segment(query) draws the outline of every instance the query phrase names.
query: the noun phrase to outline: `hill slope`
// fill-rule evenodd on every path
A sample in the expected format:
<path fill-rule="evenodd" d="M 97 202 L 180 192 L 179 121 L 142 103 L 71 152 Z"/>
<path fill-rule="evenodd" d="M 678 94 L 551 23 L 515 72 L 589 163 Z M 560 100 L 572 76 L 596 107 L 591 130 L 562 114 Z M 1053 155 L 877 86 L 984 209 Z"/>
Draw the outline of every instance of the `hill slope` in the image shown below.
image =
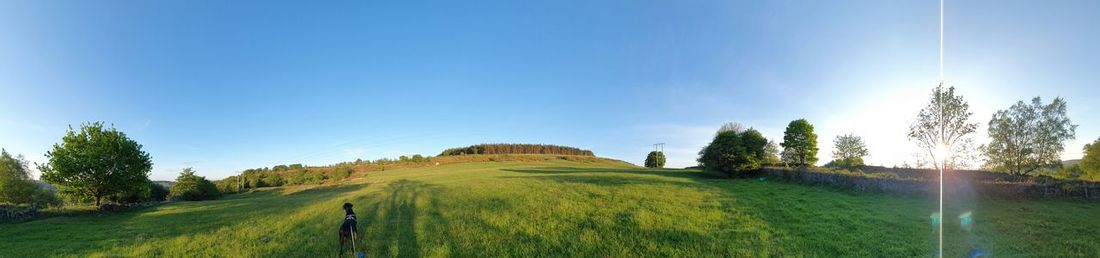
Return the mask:
<path fill-rule="evenodd" d="M 936 208 L 934 201 L 875 194 L 854 194 L 818 187 L 766 181 L 704 178 L 695 170 L 646 169 L 619 162 L 578 162 L 563 160 L 545 160 L 534 162 L 478 162 L 376 172 L 344 184 L 326 187 L 273 189 L 236 195 L 216 201 L 174 203 L 132 212 L 99 216 L 59 217 L 17 224 L 0 224 L 6 240 L 0 242 L 0 257 L 76 256 L 135 256 L 308 257 L 333 255 L 337 247 L 336 230 L 342 218 L 341 203 L 352 202 L 359 217 L 369 257 L 508 256 L 733 256 L 929 256 L 936 246 L 928 215 Z M 1062 201 L 982 201 L 973 205 L 975 228 L 970 234 L 959 229 L 958 221 L 948 219 L 945 243 L 948 257 L 963 256 L 971 242 L 997 255 L 1087 256 L 1100 253 L 1100 222 L 1093 217 L 1100 212 L 1100 204 Z M 961 208 L 949 206 L 948 215 L 961 214 Z"/>

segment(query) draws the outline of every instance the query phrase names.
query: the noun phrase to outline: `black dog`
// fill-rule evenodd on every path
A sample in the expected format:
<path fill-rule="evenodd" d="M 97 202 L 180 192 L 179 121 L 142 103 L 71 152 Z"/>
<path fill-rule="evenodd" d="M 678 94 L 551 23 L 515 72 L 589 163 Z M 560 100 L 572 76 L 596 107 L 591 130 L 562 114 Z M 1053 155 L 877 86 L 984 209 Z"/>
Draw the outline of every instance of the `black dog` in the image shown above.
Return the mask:
<path fill-rule="evenodd" d="M 355 241 L 359 236 L 356 216 L 352 209 L 353 205 L 349 203 L 344 203 L 343 208 L 345 211 L 345 218 L 339 230 L 339 240 L 340 246 L 338 252 L 338 256 L 342 256 L 345 246 L 349 241 Z M 351 250 L 352 254 L 352 257 L 355 257 L 355 250 Z M 354 249 L 354 242 L 352 243 L 353 249 Z"/>

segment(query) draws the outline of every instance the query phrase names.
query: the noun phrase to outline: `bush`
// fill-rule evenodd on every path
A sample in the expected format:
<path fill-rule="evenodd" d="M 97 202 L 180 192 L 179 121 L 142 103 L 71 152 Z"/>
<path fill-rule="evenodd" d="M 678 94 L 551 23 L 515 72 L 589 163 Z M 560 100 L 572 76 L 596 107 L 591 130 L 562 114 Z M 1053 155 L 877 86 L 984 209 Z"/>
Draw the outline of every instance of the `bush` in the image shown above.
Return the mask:
<path fill-rule="evenodd" d="M 767 161 L 765 148 L 767 144 L 767 139 L 762 136 L 757 130 L 751 128 L 744 131 L 723 131 L 717 134 L 710 144 L 701 151 L 699 161 L 704 168 L 708 171 L 720 172 L 731 177 L 736 174 L 754 171 L 760 168 L 763 163 Z"/>
<path fill-rule="evenodd" d="M 663 168 L 666 163 L 665 155 L 660 151 L 651 151 L 647 156 L 645 163 L 645 167 L 654 168 Z"/>
<path fill-rule="evenodd" d="M 347 178 L 352 174 L 354 170 L 350 167 L 341 166 L 336 168 L 330 173 L 332 174 L 331 178 L 337 181 L 343 180 Z"/>
<path fill-rule="evenodd" d="M 169 198 L 173 200 L 180 200 L 193 201 L 214 199 L 220 196 L 217 186 L 203 177 L 195 175 L 193 170 L 190 168 L 186 168 L 181 173 L 169 191 Z"/>

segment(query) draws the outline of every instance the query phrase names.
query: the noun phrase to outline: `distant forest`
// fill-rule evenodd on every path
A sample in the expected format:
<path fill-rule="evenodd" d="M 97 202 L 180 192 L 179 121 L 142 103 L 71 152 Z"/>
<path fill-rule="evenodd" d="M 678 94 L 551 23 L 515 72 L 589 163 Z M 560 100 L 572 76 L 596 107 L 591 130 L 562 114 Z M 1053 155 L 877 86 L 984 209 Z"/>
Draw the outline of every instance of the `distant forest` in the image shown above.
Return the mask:
<path fill-rule="evenodd" d="M 446 149 L 439 156 L 469 155 L 478 154 L 546 154 L 567 155 L 590 156 L 594 156 L 592 151 L 572 147 L 552 145 L 534 144 L 479 144 L 466 147 Z"/>

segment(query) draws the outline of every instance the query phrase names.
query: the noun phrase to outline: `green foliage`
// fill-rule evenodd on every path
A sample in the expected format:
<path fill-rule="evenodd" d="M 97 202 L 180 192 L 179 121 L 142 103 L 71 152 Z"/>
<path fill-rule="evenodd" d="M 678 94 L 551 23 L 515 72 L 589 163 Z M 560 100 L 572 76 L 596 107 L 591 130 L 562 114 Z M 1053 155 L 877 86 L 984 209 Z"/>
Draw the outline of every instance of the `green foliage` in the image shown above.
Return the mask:
<path fill-rule="evenodd" d="M 798 119 L 789 123 L 784 132 L 784 142 L 780 144 L 784 149 L 784 152 L 788 153 L 793 156 L 796 165 L 805 166 L 812 166 L 819 160 L 816 156 L 818 151 L 817 142 L 817 136 L 812 125 L 806 119 Z"/>
<path fill-rule="evenodd" d="M 722 131 L 717 134 L 710 144 L 703 149 L 700 153 L 699 163 L 707 170 L 722 173 L 728 176 L 758 170 L 767 159 L 765 149 L 768 141 L 756 130 L 751 128 L 744 131 Z"/>
<path fill-rule="evenodd" d="M 163 185 L 151 182 L 150 187 L 150 192 L 149 201 L 167 201 L 170 194 L 170 189 Z"/>
<path fill-rule="evenodd" d="M 765 164 L 776 165 L 781 163 L 780 152 L 777 144 L 770 139 L 765 147 Z"/>
<path fill-rule="evenodd" d="M 195 201 L 216 199 L 221 195 L 215 184 L 201 176 L 195 175 L 194 171 L 190 168 L 185 168 L 180 174 L 170 189 L 169 194 L 169 199 L 176 200 Z"/>
<path fill-rule="evenodd" d="M 852 134 L 837 136 L 834 140 L 834 149 L 833 154 L 834 160 L 830 162 L 830 165 L 836 167 L 850 168 L 864 165 L 863 158 L 869 155 L 869 152 L 864 143 L 860 137 Z"/>
<path fill-rule="evenodd" d="M 349 177 L 354 171 L 351 167 L 344 166 L 340 166 L 335 168 L 334 168 L 332 172 L 331 171 L 331 176 L 330 178 L 336 181 L 344 180 L 345 179 Z"/>
<path fill-rule="evenodd" d="M 142 150 L 142 146 L 114 128 L 105 128 L 102 122 L 83 124 L 79 133 L 70 128 L 63 138 L 62 142 L 54 145 L 52 151 L 47 152 L 48 163 L 39 166 L 43 179 L 52 184 L 59 186 L 60 190 L 74 196 L 81 196 L 93 199 L 98 207 L 102 198 L 125 192 L 138 191 L 146 186 L 152 165 L 149 155 Z"/>
<path fill-rule="evenodd" d="M 987 158 L 986 168 L 998 171 L 1008 172 L 1013 174 L 1026 175 L 1042 168 L 1061 166 L 1060 154 L 1064 149 L 1064 140 L 1074 139 L 1077 125 L 1073 125 L 1066 114 L 1066 102 L 1060 98 L 1055 98 L 1050 104 L 1044 105 L 1040 97 L 1034 97 L 1030 105 L 1019 101 L 1007 110 L 1000 110 L 995 113 L 989 123 L 988 134 L 992 142 L 982 148 Z"/>
<path fill-rule="evenodd" d="M 920 111 L 917 118 L 910 127 L 908 137 L 911 141 L 915 141 L 918 147 L 925 151 L 924 156 L 936 167 L 955 168 L 966 164 L 966 155 L 972 145 L 972 139 L 968 137 L 976 131 L 978 123 L 970 123 L 969 120 L 973 113 L 969 111 L 969 105 L 961 95 L 956 95 L 954 86 L 944 90 L 942 83 L 934 89 L 927 106 Z M 941 147 L 948 150 L 947 157 L 937 157 L 936 153 Z"/>
<path fill-rule="evenodd" d="M 1063 167 L 1058 173 L 1058 177 L 1063 178 L 1071 179 L 1075 179 L 1082 178 L 1085 174 L 1085 173 L 1080 164 L 1074 164 L 1069 166 Z"/>
<path fill-rule="evenodd" d="M 327 178 L 325 175 L 317 173 L 311 173 L 307 170 L 303 170 L 293 175 L 295 176 L 290 177 L 287 183 L 289 185 L 319 184 L 323 182 Z"/>
<path fill-rule="evenodd" d="M 22 156 L 12 157 L 6 150 L 0 149 L 0 203 L 24 204 L 39 203 L 50 203 L 57 198 L 52 196 L 52 193 L 40 188 L 31 180 L 27 163 Z M 43 191 L 50 194 L 43 195 Z"/>
<path fill-rule="evenodd" d="M 1084 155 L 1080 163 L 1079 162 L 1083 174 L 1088 178 L 1096 180 L 1100 180 L 1100 137 L 1097 140 L 1089 144 L 1086 144 L 1083 149 Z"/>
<path fill-rule="evenodd" d="M 664 154 L 660 151 L 651 151 L 647 156 L 645 160 L 645 167 L 654 168 L 663 168 L 666 163 L 666 159 Z"/>
<path fill-rule="evenodd" d="M 131 189 L 127 191 L 118 193 L 114 195 L 107 197 L 107 200 L 117 203 L 133 203 L 150 202 L 163 201 L 167 200 L 169 193 L 169 188 L 151 181 L 147 181 L 142 187 Z"/>
<path fill-rule="evenodd" d="M 592 151 L 571 147 L 553 145 L 531 144 L 480 144 L 461 148 L 452 148 L 443 151 L 440 156 L 466 155 L 479 154 L 546 154 L 569 155 L 594 156 Z"/>

